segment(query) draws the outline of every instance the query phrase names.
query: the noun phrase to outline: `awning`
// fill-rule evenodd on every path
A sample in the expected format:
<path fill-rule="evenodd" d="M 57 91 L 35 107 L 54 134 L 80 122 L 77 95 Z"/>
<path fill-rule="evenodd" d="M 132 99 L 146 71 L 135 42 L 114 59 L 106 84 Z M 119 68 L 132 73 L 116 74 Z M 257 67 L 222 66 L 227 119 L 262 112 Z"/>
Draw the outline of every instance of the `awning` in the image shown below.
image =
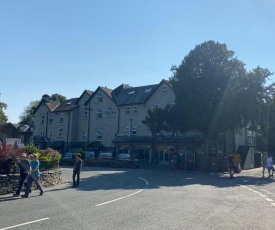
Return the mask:
<path fill-rule="evenodd" d="M 53 142 L 54 143 L 50 146 L 53 148 L 60 148 L 64 145 L 64 141 L 57 141 Z"/>

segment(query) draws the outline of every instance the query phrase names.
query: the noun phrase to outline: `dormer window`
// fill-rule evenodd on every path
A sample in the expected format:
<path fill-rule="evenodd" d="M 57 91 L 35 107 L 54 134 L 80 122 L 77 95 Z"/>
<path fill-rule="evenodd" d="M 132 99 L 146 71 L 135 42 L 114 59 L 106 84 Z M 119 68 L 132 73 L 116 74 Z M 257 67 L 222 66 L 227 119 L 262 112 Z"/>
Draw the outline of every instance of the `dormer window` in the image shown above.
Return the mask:
<path fill-rule="evenodd" d="M 98 101 L 99 102 L 101 103 L 103 101 L 103 97 L 102 93 L 98 93 L 97 95 Z"/>

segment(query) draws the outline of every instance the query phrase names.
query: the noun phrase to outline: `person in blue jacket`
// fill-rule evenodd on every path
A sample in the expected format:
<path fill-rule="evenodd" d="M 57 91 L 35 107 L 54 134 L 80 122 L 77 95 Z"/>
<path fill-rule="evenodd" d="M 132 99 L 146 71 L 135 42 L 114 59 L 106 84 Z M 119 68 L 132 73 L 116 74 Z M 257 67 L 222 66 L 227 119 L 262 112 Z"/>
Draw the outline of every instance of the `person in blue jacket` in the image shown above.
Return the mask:
<path fill-rule="evenodd" d="M 42 187 L 39 182 L 40 176 L 39 165 L 40 167 L 40 162 L 39 162 L 37 154 L 33 154 L 32 153 L 31 160 L 30 164 L 31 168 L 29 172 L 30 173 L 28 177 L 27 183 L 27 187 L 25 191 L 25 195 L 22 195 L 23 198 L 27 198 L 29 195 L 30 188 L 33 181 L 34 181 L 37 187 L 40 191 L 40 196 L 43 195 L 44 191 L 42 188 Z"/>

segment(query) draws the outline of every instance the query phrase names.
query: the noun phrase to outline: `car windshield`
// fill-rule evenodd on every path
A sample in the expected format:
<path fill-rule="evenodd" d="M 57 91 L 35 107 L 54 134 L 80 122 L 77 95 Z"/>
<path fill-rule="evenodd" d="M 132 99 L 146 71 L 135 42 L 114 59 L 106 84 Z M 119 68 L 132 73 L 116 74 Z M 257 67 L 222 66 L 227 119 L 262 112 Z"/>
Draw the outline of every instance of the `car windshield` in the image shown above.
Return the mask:
<path fill-rule="evenodd" d="M 120 154 L 119 153 L 118 158 L 123 159 L 129 159 L 130 158 L 130 154 Z"/>

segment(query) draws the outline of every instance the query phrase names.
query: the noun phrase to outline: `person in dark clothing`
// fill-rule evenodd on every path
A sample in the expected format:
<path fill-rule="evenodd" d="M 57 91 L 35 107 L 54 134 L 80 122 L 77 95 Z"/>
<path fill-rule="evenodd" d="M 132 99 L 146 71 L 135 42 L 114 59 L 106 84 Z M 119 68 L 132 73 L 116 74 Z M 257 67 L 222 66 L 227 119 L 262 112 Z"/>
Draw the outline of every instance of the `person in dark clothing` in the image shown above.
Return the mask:
<path fill-rule="evenodd" d="M 83 162 L 81 158 L 80 159 L 81 155 L 82 154 L 78 153 L 76 155 L 76 159 L 73 171 L 73 187 L 78 187 L 79 185 L 80 175 L 81 169 L 82 171 Z M 75 182 L 75 178 L 77 177 L 77 179 Z"/>
<path fill-rule="evenodd" d="M 227 164 L 229 171 L 231 180 L 233 178 L 233 174 L 235 173 L 236 166 L 234 160 L 233 154 L 230 154 L 227 158 Z"/>
<path fill-rule="evenodd" d="M 18 187 L 16 193 L 12 195 L 18 197 L 20 194 L 20 192 L 26 179 L 28 175 L 28 173 L 30 169 L 30 163 L 28 159 L 26 159 L 26 153 L 21 153 L 20 158 L 19 169 L 20 167 L 20 178 Z"/>

